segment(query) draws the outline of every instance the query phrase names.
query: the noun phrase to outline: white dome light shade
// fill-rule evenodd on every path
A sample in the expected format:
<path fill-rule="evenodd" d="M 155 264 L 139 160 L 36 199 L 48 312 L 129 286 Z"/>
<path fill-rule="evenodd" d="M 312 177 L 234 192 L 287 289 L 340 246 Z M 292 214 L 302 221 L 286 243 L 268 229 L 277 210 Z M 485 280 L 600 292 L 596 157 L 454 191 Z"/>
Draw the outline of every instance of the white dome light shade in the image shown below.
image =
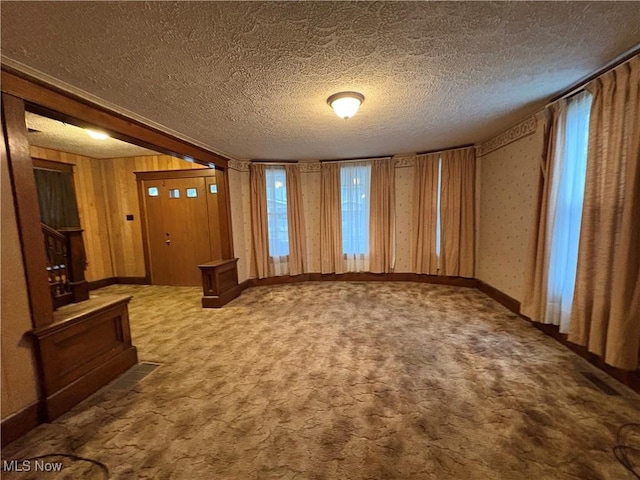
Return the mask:
<path fill-rule="evenodd" d="M 355 115 L 364 99 L 363 95 L 357 92 L 341 92 L 333 95 L 328 98 L 327 102 L 333 109 L 340 118 L 347 119 Z"/>
<path fill-rule="evenodd" d="M 104 140 L 110 137 L 109 136 L 109 135 L 103 132 L 90 129 L 85 129 L 86 133 L 91 137 L 98 140 Z"/>

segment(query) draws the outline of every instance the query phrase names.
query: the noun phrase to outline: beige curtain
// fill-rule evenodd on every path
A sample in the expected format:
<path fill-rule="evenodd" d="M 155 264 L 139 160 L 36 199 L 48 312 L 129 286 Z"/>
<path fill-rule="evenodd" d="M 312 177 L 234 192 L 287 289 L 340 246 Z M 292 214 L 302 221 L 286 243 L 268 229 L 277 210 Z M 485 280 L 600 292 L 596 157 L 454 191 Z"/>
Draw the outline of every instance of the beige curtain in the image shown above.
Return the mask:
<path fill-rule="evenodd" d="M 299 165 L 285 165 L 286 179 L 286 192 L 289 242 L 289 273 L 291 276 L 306 273 L 307 254 L 306 249 L 306 233 L 304 219 L 304 210 L 302 198 L 302 191 Z"/>
<path fill-rule="evenodd" d="M 268 236 L 267 217 L 265 165 L 250 163 L 250 194 L 252 233 L 252 243 L 255 267 L 258 278 L 266 278 L 269 274 L 269 257 Z"/>
<path fill-rule="evenodd" d="M 415 273 L 438 274 L 438 260 L 436 252 L 436 232 L 438 197 L 438 173 L 440 153 L 431 154 L 417 155 L 415 162 L 413 211 L 413 225 L 414 237 L 413 260 Z"/>
<path fill-rule="evenodd" d="M 529 242 L 525 272 L 525 289 L 521 306 L 521 313 L 535 321 L 544 322 L 547 302 L 548 267 L 551 247 L 548 241 L 549 207 L 553 181 L 554 161 L 558 148 L 559 119 L 566 108 L 566 101 L 561 101 L 544 111 L 545 118 L 543 136 L 543 152 L 539 162 L 536 201 Z"/>
<path fill-rule="evenodd" d="M 342 249 L 341 204 L 340 164 L 334 163 L 326 163 L 322 165 L 321 190 L 321 266 L 321 273 L 343 273 L 344 269 L 344 265 Z"/>
<path fill-rule="evenodd" d="M 605 74 L 589 84 L 587 88 L 593 95 L 589 128 L 588 160 L 575 289 L 568 340 L 588 347 L 589 351 L 603 357 L 605 362 L 615 367 L 630 370 L 637 370 L 640 341 L 640 55 Z"/>
<path fill-rule="evenodd" d="M 474 272 L 475 188 L 475 148 L 468 148 L 442 152 L 441 191 L 440 211 L 441 215 L 441 245 L 439 273 L 443 275 L 451 276 L 474 277 Z"/>
<path fill-rule="evenodd" d="M 374 273 L 386 273 L 394 271 L 395 262 L 395 160 L 390 158 L 372 161 L 370 204 L 370 240 L 370 271 Z"/>

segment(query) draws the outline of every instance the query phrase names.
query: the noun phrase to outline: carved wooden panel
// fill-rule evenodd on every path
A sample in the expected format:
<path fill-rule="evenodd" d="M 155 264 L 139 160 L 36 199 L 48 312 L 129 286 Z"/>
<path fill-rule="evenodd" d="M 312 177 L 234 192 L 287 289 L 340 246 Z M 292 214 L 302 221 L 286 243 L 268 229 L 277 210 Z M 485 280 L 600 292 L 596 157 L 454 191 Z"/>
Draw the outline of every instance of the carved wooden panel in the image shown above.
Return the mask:
<path fill-rule="evenodd" d="M 47 411 L 49 421 L 63 413 L 137 362 L 137 356 L 131 342 L 127 305 L 131 297 L 127 296 L 105 296 L 91 299 L 85 302 L 64 306 L 54 313 L 54 323 L 33 331 L 37 344 L 42 367 Z"/>

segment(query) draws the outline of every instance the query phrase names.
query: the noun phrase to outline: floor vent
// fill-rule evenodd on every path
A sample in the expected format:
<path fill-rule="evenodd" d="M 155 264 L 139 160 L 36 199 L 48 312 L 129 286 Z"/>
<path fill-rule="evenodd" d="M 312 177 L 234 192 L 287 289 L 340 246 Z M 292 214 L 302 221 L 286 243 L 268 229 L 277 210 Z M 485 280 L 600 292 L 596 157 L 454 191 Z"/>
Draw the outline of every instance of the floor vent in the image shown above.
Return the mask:
<path fill-rule="evenodd" d="M 147 362 L 140 362 L 132 367 L 111 383 L 110 388 L 116 390 L 130 390 L 141 380 L 147 376 L 161 365 L 159 363 Z"/>
<path fill-rule="evenodd" d="M 594 374 L 590 372 L 581 372 L 582 375 L 594 386 L 599 390 L 607 395 L 614 396 L 618 396 L 621 394 L 598 377 Z"/>

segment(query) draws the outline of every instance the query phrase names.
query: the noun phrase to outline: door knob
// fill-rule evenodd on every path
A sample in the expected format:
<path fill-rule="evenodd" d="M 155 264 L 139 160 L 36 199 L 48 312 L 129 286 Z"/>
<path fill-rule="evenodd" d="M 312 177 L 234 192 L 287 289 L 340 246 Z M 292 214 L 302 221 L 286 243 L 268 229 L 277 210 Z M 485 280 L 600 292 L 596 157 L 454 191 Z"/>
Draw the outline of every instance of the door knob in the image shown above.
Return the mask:
<path fill-rule="evenodd" d="M 171 241 L 172 240 L 168 239 L 166 241 L 165 239 L 165 243 L 168 247 L 170 245 Z"/>

